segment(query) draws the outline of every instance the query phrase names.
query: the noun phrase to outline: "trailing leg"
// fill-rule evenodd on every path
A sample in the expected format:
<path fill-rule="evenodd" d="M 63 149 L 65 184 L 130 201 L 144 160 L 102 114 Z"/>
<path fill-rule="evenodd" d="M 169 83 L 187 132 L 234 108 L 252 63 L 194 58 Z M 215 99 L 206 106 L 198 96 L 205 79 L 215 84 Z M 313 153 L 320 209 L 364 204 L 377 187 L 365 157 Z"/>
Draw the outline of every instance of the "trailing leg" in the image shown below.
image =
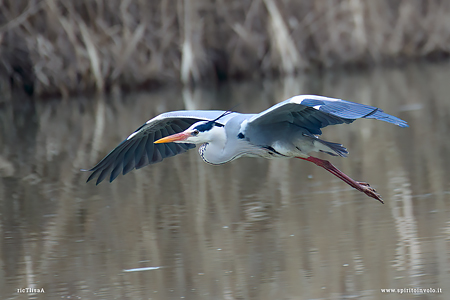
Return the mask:
<path fill-rule="evenodd" d="M 297 158 L 312 162 L 317 165 L 325 169 L 337 177 L 345 182 L 352 187 L 381 202 L 384 203 L 381 197 L 368 183 L 364 182 L 359 182 L 354 180 L 338 169 L 332 164 L 329 161 L 320 159 L 315 157 L 310 156 L 306 158 L 298 157 Z"/>

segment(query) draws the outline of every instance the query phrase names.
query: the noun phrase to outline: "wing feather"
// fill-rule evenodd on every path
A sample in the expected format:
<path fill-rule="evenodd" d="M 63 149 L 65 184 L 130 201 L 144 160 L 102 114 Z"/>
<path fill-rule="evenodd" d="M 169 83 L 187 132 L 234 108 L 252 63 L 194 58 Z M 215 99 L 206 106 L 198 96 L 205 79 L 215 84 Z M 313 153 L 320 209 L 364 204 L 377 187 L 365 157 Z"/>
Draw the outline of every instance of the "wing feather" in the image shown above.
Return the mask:
<path fill-rule="evenodd" d="M 127 174 L 130 171 L 134 168 L 135 164 L 135 160 L 134 155 L 135 157 L 135 151 L 140 141 L 140 140 L 135 139 L 137 140 L 133 140 L 133 144 L 129 148 L 124 154 L 123 161 L 123 175 Z"/>
<path fill-rule="evenodd" d="M 134 169 L 138 169 L 150 164 L 160 162 L 165 158 L 177 155 L 195 147 L 193 144 L 177 144 L 173 143 L 161 144 L 153 144 L 158 139 L 173 134 L 181 132 L 185 130 L 193 124 L 199 121 L 206 120 L 213 120 L 225 112 L 223 111 L 175 111 L 162 114 L 148 121 L 140 127 L 108 154 L 96 165 L 92 168 L 87 170 L 92 172 L 87 180 L 88 182 L 97 178 L 96 184 L 100 183 L 109 175 L 110 182 L 117 178 L 120 173 L 124 175 Z M 234 114 L 230 114 L 217 121 L 224 125 Z"/>
<path fill-rule="evenodd" d="M 321 128 L 331 125 L 346 123 L 351 123 L 355 120 L 361 118 L 371 118 L 391 123 L 403 127 L 408 127 L 406 122 L 394 116 L 385 113 L 380 109 L 376 107 L 366 105 L 333 98 L 313 95 L 299 95 L 286 100 L 250 118 L 246 126 L 254 126 L 276 122 L 281 122 L 285 121 L 290 122 L 307 129 L 313 134 L 321 134 Z"/>
<path fill-rule="evenodd" d="M 142 138 L 139 142 L 137 147 L 136 148 L 134 156 L 135 160 L 135 165 L 138 165 L 141 160 L 141 159 L 143 156 L 143 155 L 148 138 L 148 135 L 144 136 Z"/>
<path fill-rule="evenodd" d="M 111 166 L 108 166 L 108 168 L 103 169 L 97 179 L 96 183 L 97 185 L 106 178 L 107 175 L 111 168 Z"/>
<path fill-rule="evenodd" d="M 151 132 L 153 133 L 149 133 L 148 141 L 146 145 L 146 152 L 148 163 L 151 164 L 153 163 L 153 158 L 154 148 L 155 144 L 151 141 L 155 141 L 155 133 Z"/>
<path fill-rule="evenodd" d="M 120 164 L 117 164 L 111 172 L 110 178 L 109 181 L 112 182 L 121 172 L 121 168 Z"/>

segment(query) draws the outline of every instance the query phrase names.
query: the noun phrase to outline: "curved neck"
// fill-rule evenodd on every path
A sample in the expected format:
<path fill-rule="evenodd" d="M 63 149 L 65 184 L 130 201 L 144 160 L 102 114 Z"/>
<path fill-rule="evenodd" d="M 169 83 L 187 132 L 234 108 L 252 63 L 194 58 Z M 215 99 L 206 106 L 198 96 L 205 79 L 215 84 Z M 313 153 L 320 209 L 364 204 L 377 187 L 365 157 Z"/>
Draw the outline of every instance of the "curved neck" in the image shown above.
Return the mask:
<path fill-rule="evenodd" d="M 203 160 L 207 163 L 216 165 L 225 163 L 235 158 L 234 152 L 226 148 L 227 142 L 227 138 L 226 133 L 224 127 L 213 127 L 210 131 L 209 140 L 199 147 L 199 153 Z"/>

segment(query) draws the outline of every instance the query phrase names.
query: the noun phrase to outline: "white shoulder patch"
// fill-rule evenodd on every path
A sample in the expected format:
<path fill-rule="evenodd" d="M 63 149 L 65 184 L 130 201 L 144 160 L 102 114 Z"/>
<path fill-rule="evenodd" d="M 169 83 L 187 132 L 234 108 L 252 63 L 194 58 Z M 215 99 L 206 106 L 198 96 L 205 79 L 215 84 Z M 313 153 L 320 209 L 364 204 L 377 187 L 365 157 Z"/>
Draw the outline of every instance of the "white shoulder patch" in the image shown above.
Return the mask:
<path fill-rule="evenodd" d="M 135 135 L 139 133 L 139 131 L 138 131 L 136 132 L 135 132 L 128 136 L 127 140 L 129 140 L 135 136 Z"/>
<path fill-rule="evenodd" d="M 166 118 L 172 113 L 177 113 L 175 112 L 164 112 L 166 113 L 162 113 L 154 117 L 146 122 L 146 124 L 148 124 L 154 122 L 158 120 L 162 120 Z"/>
<path fill-rule="evenodd" d="M 310 95 L 299 95 L 292 97 L 289 101 L 290 103 L 301 104 L 303 100 L 308 99 L 322 100 L 329 101 L 340 101 L 340 99 L 325 97 L 326 96 Z"/>
<path fill-rule="evenodd" d="M 146 124 L 148 124 L 155 121 L 159 119 L 164 119 L 160 116 L 164 115 L 162 114 L 159 115 L 147 121 Z"/>

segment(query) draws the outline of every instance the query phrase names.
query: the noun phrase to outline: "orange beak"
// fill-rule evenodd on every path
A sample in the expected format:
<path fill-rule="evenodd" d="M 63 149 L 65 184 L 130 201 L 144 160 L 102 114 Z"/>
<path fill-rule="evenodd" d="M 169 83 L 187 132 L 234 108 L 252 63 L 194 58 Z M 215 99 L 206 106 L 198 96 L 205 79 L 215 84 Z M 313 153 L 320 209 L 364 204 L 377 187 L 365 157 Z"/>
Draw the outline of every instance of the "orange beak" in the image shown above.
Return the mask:
<path fill-rule="evenodd" d="M 185 140 L 192 135 L 190 131 L 185 131 L 183 132 L 179 133 L 164 137 L 158 140 L 154 141 L 155 144 L 164 143 L 168 143 L 177 141 L 181 141 Z"/>

